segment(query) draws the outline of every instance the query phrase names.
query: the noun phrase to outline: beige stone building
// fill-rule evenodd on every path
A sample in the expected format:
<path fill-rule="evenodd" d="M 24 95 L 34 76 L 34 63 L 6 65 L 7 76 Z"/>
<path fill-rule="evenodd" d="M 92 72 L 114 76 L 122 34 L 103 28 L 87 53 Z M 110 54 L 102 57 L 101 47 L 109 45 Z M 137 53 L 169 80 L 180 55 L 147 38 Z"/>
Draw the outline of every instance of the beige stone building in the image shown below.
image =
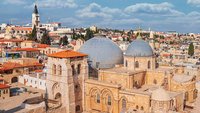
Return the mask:
<path fill-rule="evenodd" d="M 20 75 L 35 71 L 36 70 L 44 69 L 43 68 L 43 64 L 41 64 L 36 60 L 38 59 L 26 58 L 21 58 L 17 59 L 9 60 L 8 62 L 4 62 L 4 63 L 0 65 L 0 79 L 4 79 L 6 83 L 13 83 L 18 82 L 18 78 Z"/>
<path fill-rule="evenodd" d="M 55 53 L 49 54 L 48 60 L 47 71 L 47 85 L 48 97 L 49 99 L 53 99 L 59 101 L 61 106 L 66 108 L 66 112 L 69 113 L 81 113 L 83 110 L 83 105 L 84 99 L 83 101 L 84 87 L 84 80 L 87 75 L 87 61 L 86 54 L 84 54 L 69 50 L 65 50 L 67 51 L 63 51 Z"/>
<path fill-rule="evenodd" d="M 118 46 L 109 39 L 102 36 L 96 36 L 85 43 L 79 50 L 81 53 L 70 51 L 66 51 L 50 54 L 48 58 L 48 64 L 47 87 L 49 99 L 59 100 L 63 107 L 66 107 L 67 113 L 77 113 L 81 112 L 88 113 L 102 113 L 106 112 L 111 113 L 127 113 L 131 111 L 136 112 L 154 113 L 183 112 L 185 107 L 192 106 L 191 102 L 194 102 L 197 96 L 197 91 L 195 85 L 196 77 L 192 76 L 186 75 L 174 67 L 158 67 L 153 51 L 147 42 L 144 41 L 139 37 L 131 43 L 124 54 Z M 84 55 L 88 53 L 88 58 Z"/>
<path fill-rule="evenodd" d="M 10 86 L 4 84 L 0 84 L 0 100 L 3 99 L 10 97 Z"/>
<path fill-rule="evenodd" d="M 171 111 L 179 112 L 183 112 L 185 107 L 191 105 L 190 103 L 194 102 L 197 96 L 197 91 L 195 85 L 195 76 L 179 75 L 175 75 L 176 69 L 172 67 L 158 67 L 156 64 L 156 59 L 150 46 L 144 41 L 139 38 L 132 42 L 121 59 L 125 62 L 121 64 L 116 64 L 115 66 L 107 64 L 104 62 L 106 58 L 102 56 L 106 56 L 100 52 L 99 53 L 92 53 L 95 52 L 91 49 L 87 50 L 86 51 L 84 45 L 82 50 L 80 51 L 89 55 L 89 61 L 98 63 L 99 66 L 100 64 L 100 68 L 96 68 L 97 72 L 97 76 L 91 76 L 89 72 L 89 78 L 85 82 L 85 94 L 84 111 L 90 113 L 98 112 L 121 113 L 129 111 L 140 111 L 148 113 L 155 113 L 162 112 L 167 113 Z M 93 47 L 88 43 L 86 41 L 85 46 L 91 46 L 88 48 L 94 48 L 98 50 L 98 48 L 102 48 L 102 46 L 107 46 L 102 41 L 100 46 L 99 44 L 98 46 L 98 41 L 102 40 L 103 37 L 97 37 L 97 42 L 93 41 Z M 115 62 L 112 59 L 120 59 L 119 55 L 113 54 L 111 61 L 106 63 L 111 63 Z M 114 52 L 112 51 L 108 51 L 107 54 Z M 108 44 L 107 40 L 104 40 L 106 44 Z M 107 50 L 103 50 L 105 54 Z M 90 66 L 94 70 L 95 67 Z M 110 47 L 113 45 L 109 45 Z"/>
<path fill-rule="evenodd" d="M 37 58 L 40 54 L 40 50 L 36 48 L 15 48 L 11 50 L 13 51 L 11 52 L 19 52 L 22 58 Z"/>
<path fill-rule="evenodd" d="M 22 41 L 21 44 L 21 48 L 32 48 L 36 45 L 38 44 L 34 41 L 26 40 L 24 41 Z"/>

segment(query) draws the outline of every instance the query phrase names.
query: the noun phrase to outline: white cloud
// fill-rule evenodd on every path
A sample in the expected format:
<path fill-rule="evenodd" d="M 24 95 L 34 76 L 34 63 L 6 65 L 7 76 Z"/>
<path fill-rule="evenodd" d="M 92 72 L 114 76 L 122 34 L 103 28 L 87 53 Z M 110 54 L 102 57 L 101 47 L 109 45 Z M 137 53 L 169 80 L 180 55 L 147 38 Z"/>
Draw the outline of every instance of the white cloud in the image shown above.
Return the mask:
<path fill-rule="evenodd" d="M 80 17 L 94 18 L 97 17 L 110 18 L 114 17 L 112 16 L 116 14 L 121 14 L 122 12 L 120 9 L 116 8 L 103 7 L 100 5 L 96 3 L 92 3 L 82 9 L 77 11 L 77 16 Z"/>
<path fill-rule="evenodd" d="M 190 4 L 198 6 L 200 6 L 200 0 L 187 0 L 187 3 Z"/>
<path fill-rule="evenodd" d="M 120 25 L 125 25 L 130 24 L 128 25 L 132 24 L 136 24 L 144 22 L 143 21 L 139 19 L 135 18 L 130 18 L 126 19 L 119 19 L 111 20 L 106 24 Z"/>
<path fill-rule="evenodd" d="M 41 0 L 37 2 L 39 3 L 37 4 L 41 7 L 52 8 L 63 8 L 64 7 L 73 8 L 77 7 L 77 3 L 76 5 L 75 0 Z"/>
<path fill-rule="evenodd" d="M 3 3 L 6 4 L 11 4 L 18 5 L 22 5 L 26 4 L 27 1 L 25 0 L 3 0 Z"/>
<path fill-rule="evenodd" d="M 124 10 L 126 13 L 134 13 L 147 14 L 151 14 L 149 15 L 155 14 L 159 14 L 160 16 L 164 15 L 162 16 L 173 16 L 182 15 L 183 13 L 178 11 L 172 8 L 175 7 L 171 4 L 167 2 L 164 2 L 159 4 L 143 3 L 137 3 L 137 4 L 126 7 Z"/>

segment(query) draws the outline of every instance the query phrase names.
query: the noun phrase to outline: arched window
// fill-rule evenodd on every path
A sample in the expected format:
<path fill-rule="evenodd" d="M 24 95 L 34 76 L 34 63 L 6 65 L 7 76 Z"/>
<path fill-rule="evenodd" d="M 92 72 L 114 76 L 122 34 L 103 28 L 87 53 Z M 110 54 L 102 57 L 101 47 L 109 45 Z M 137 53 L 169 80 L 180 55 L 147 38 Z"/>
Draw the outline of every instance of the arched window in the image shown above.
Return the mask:
<path fill-rule="evenodd" d="M 144 110 L 143 106 L 141 106 L 141 110 Z"/>
<path fill-rule="evenodd" d="M 125 110 L 126 108 L 126 100 L 124 99 L 122 99 L 122 109 Z"/>
<path fill-rule="evenodd" d="M 136 109 L 140 108 L 138 107 L 140 106 L 136 105 Z"/>
<path fill-rule="evenodd" d="M 81 70 L 81 64 L 78 64 L 77 71 L 78 74 L 80 74 Z"/>
<path fill-rule="evenodd" d="M 80 106 L 78 104 L 76 107 L 76 112 L 80 111 Z"/>
<path fill-rule="evenodd" d="M 58 67 L 58 71 L 59 71 L 58 75 L 62 75 L 62 66 L 60 64 Z"/>
<path fill-rule="evenodd" d="M 96 98 L 96 102 L 99 103 L 100 103 L 100 94 L 97 93 Z"/>
<path fill-rule="evenodd" d="M 185 100 L 188 101 L 188 92 L 186 92 L 185 95 Z"/>
<path fill-rule="evenodd" d="M 135 63 L 135 68 L 139 68 L 139 62 L 137 60 Z"/>
<path fill-rule="evenodd" d="M 126 59 L 125 63 L 125 67 L 128 67 L 128 63 Z"/>
<path fill-rule="evenodd" d="M 56 74 L 56 66 L 57 65 L 53 64 L 52 69 L 53 74 Z"/>
<path fill-rule="evenodd" d="M 193 99 L 196 99 L 197 98 L 198 90 L 196 88 L 193 93 Z"/>
<path fill-rule="evenodd" d="M 73 65 L 71 65 L 72 70 L 72 74 L 74 77 L 75 73 L 75 66 Z"/>
<path fill-rule="evenodd" d="M 148 61 L 148 69 L 152 68 L 151 67 L 151 63 L 152 62 Z"/>
<path fill-rule="evenodd" d="M 153 81 L 154 84 L 157 84 L 157 80 L 155 78 Z"/>
<path fill-rule="evenodd" d="M 111 96 L 108 96 L 108 103 L 106 104 L 111 105 Z"/>

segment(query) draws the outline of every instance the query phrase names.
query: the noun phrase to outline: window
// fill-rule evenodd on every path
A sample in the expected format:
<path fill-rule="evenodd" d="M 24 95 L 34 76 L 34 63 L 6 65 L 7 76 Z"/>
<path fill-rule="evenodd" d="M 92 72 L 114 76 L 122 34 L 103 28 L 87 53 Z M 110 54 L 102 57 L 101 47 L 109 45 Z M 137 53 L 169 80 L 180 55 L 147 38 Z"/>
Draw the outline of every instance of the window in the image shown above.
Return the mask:
<path fill-rule="evenodd" d="M 78 104 L 76 107 L 76 112 L 79 111 L 80 111 L 80 106 Z"/>
<path fill-rule="evenodd" d="M 97 103 L 100 103 L 100 94 L 97 93 L 97 98 L 96 96 L 97 100 Z"/>
<path fill-rule="evenodd" d="M 135 68 L 139 68 L 139 62 L 137 60 L 135 63 Z"/>
<path fill-rule="evenodd" d="M 162 101 L 159 102 L 159 107 L 161 107 L 162 108 L 164 104 L 164 102 Z"/>
<path fill-rule="evenodd" d="M 185 100 L 188 101 L 188 92 L 186 92 L 185 95 Z"/>
<path fill-rule="evenodd" d="M 62 75 L 62 66 L 60 65 L 59 64 L 58 69 L 59 73 L 57 74 Z"/>
<path fill-rule="evenodd" d="M 143 106 L 141 106 L 141 110 L 144 110 Z"/>
<path fill-rule="evenodd" d="M 138 107 L 140 106 L 136 105 L 136 109 L 140 108 Z"/>
<path fill-rule="evenodd" d="M 125 63 L 125 67 L 128 67 L 128 63 L 126 59 Z"/>
<path fill-rule="evenodd" d="M 80 74 L 81 70 L 81 64 L 78 64 L 77 71 L 78 74 Z"/>
<path fill-rule="evenodd" d="M 124 99 L 122 99 L 122 109 L 125 110 L 126 108 L 126 100 Z"/>
<path fill-rule="evenodd" d="M 157 84 L 157 80 L 155 78 L 153 81 L 154 84 Z"/>
<path fill-rule="evenodd" d="M 148 69 L 152 68 L 151 67 L 151 63 L 152 62 L 148 61 Z"/>
<path fill-rule="evenodd" d="M 56 65 L 54 63 L 52 68 L 53 74 L 56 74 Z"/>
<path fill-rule="evenodd" d="M 198 90 L 196 88 L 193 93 L 193 99 L 196 99 L 197 98 Z"/>
<path fill-rule="evenodd" d="M 106 104 L 111 105 L 111 96 L 108 96 L 108 103 Z"/>
<path fill-rule="evenodd" d="M 73 65 L 71 66 L 72 70 L 72 74 L 74 77 L 75 73 L 75 66 Z"/>

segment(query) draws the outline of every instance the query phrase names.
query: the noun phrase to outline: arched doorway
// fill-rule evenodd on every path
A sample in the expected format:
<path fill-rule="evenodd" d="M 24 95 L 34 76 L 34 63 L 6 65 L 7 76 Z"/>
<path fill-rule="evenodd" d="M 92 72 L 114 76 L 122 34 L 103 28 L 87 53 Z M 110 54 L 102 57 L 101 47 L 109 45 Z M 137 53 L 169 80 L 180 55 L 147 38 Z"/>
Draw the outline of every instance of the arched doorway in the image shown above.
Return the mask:
<path fill-rule="evenodd" d="M 13 77 L 11 80 L 11 83 L 15 83 L 18 82 L 18 78 L 17 77 Z"/>
<path fill-rule="evenodd" d="M 55 98 L 53 98 L 61 103 L 61 97 L 62 97 L 60 93 L 56 93 Z"/>

